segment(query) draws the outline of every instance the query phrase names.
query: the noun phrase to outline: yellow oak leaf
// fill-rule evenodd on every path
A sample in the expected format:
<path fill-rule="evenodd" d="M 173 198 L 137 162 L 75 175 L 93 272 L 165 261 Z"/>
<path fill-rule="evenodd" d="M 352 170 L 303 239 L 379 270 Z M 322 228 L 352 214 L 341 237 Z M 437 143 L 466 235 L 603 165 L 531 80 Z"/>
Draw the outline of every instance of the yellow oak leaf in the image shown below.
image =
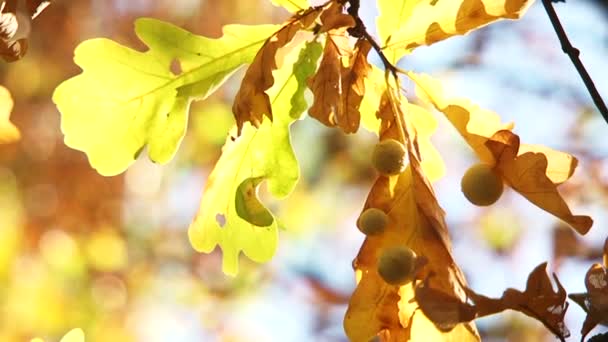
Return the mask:
<path fill-rule="evenodd" d="M 410 50 L 419 46 L 432 44 L 456 35 L 463 35 L 501 19 L 519 19 L 534 1 L 532 0 L 440 0 L 438 1 L 419 1 L 414 5 L 409 5 L 407 20 L 403 21 L 397 30 L 388 36 L 383 49 L 390 51 L 399 50 Z"/>
<path fill-rule="evenodd" d="M 502 130 L 494 134 L 485 144 L 493 154 L 496 161 L 495 169 L 499 172 L 506 183 L 535 205 L 561 219 L 570 225 L 580 234 L 586 234 L 594 222 L 589 216 L 573 215 L 568 206 L 557 190 L 557 186 L 547 175 L 548 160 L 552 159 L 552 154 L 548 152 L 543 153 L 527 152 L 519 155 L 519 137 L 508 130 Z M 570 165 L 566 165 L 566 170 L 570 170 Z"/>
<path fill-rule="evenodd" d="M 514 124 L 503 124 L 496 113 L 483 109 L 468 100 L 459 98 L 449 98 L 445 96 L 440 84 L 427 75 L 419 75 L 412 73 L 407 74 L 416 84 L 416 93 L 421 99 L 431 103 L 435 108 L 443 113 L 471 147 L 481 161 L 493 166 L 499 172 L 506 183 L 534 204 L 568 223 L 579 233 L 584 235 L 594 223 L 589 216 L 574 216 L 557 190 L 557 186 L 571 177 L 578 163 L 577 159 L 566 153 L 554 150 L 543 146 L 520 144 L 518 136 L 511 132 Z"/>
<path fill-rule="evenodd" d="M 491 111 L 483 109 L 469 100 L 464 98 L 449 98 L 445 95 L 440 82 L 424 74 L 419 75 L 409 71 L 408 75 L 415 83 L 417 97 L 424 101 L 433 105 L 437 110 L 441 111 L 475 152 L 481 161 L 490 164 L 494 164 L 494 158 L 490 150 L 485 146 L 485 142 L 495 133 L 500 130 L 510 130 L 514 127 L 512 123 L 501 123 L 500 117 L 495 113 Z"/>
<path fill-rule="evenodd" d="M 238 130 L 236 134 L 240 135 L 245 122 L 250 122 L 255 128 L 259 126 L 266 115 L 271 121 L 273 117 L 269 97 L 266 92 L 274 83 L 274 79 L 272 71 L 277 69 L 277 63 L 276 59 L 278 51 L 292 41 L 297 32 L 307 28 L 314 22 L 322 10 L 322 8 L 311 8 L 300 14 L 296 14 L 290 19 L 272 36 L 268 39 L 260 49 L 245 74 L 233 105 L 233 113 L 235 117 Z"/>
<path fill-rule="evenodd" d="M 0 144 L 5 144 L 14 142 L 20 139 L 20 133 L 18 129 L 9 121 L 10 114 L 13 107 L 13 101 L 9 92 L 5 87 L 0 86 Z"/>
<path fill-rule="evenodd" d="M 351 298 L 344 322 L 346 333 L 351 341 L 368 341 L 376 335 L 386 341 L 404 341 L 430 337 L 435 341 L 447 340 L 470 341 L 478 341 L 479 337 L 473 323 L 456 324 L 451 331 L 442 331 L 417 309 L 419 305 L 415 299 L 413 281 L 401 286 L 389 285 L 382 279 L 377 270 L 379 255 L 389 248 L 397 246 L 406 246 L 416 253 L 419 261 L 415 279 L 423 279 L 433 274 L 438 287 L 443 291 L 464 302 L 466 282 L 462 273 L 454 261 L 451 252 L 451 245 L 442 209 L 437 202 L 433 190 L 420 165 L 415 128 L 402 112 L 396 100 L 385 94 L 377 114 L 382 120 L 379 134 L 381 139 L 396 139 L 405 143 L 408 153 L 410 164 L 404 172 L 395 176 L 379 176 L 372 188 L 363 209 L 378 208 L 388 215 L 390 221 L 382 234 L 367 237 L 353 264 L 357 272 L 358 284 Z"/>

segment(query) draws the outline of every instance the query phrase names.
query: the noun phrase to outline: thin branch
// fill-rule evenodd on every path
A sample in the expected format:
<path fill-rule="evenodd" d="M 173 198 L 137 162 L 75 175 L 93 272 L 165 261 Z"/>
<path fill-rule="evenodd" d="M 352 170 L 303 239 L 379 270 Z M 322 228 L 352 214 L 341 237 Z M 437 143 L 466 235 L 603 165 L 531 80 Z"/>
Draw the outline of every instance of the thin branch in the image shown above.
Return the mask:
<path fill-rule="evenodd" d="M 343 3 L 349 2 L 349 7 L 347 11 L 354 19 L 356 24 L 355 27 L 349 29 L 348 31 L 351 36 L 358 38 L 362 38 L 368 41 L 379 56 L 386 70 L 390 72 L 395 79 L 399 78 L 398 77 L 397 73 L 401 71 L 397 67 L 390 62 L 383 52 L 381 47 L 369 33 L 366 28 L 358 13 L 360 5 L 360 0 L 347 0 Z"/>
<path fill-rule="evenodd" d="M 585 85 L 597 108 L 606 122 L 608 123 L 608 110 L 592 79 L 583 64 L 579 57 L 580 51 L 571 44 L 552 4 L 552 0 L 541 0 L 546 11 L 560 41 L 563 52 L 569 56 Z"/>

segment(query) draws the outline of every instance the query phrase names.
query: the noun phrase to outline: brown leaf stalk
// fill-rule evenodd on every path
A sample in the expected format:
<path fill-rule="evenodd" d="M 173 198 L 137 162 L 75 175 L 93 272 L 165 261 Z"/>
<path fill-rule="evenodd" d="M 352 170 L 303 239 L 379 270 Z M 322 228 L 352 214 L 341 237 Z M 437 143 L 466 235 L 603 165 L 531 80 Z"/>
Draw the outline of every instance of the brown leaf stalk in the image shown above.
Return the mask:
<path fill-rule="evenodd" d="M 561 44 L 562 51 L 569 56 L 576 69 L 584 83 L 596 106 L 603 118 L 608 124 L 608 110 L 591 77 L 580 59 L 580 51 L 571 44 L 552 4 L 551 0 L 542 0 L 543 5 L 547 13 Z"/>

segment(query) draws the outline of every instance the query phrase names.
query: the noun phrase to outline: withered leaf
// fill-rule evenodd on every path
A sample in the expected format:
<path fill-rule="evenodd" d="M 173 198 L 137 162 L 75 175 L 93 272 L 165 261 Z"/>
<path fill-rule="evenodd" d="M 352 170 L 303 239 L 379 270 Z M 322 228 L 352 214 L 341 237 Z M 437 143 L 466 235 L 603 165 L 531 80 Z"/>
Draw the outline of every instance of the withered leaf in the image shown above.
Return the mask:
<path fill-rule="evenodd" d="M 277 65 L 276 56 L 278 51 L 292 41 L 297 32 L 310 26 L 318 16 L 323 8 L 312 8 L 300 14 L 295 15 L 278 31 L 266 41 L 255 57 L 253 61 L 247 70 L 235 99 L 232 110 L 235 117 L 238 130 L 236 134 L 240 135 L 245 122 L 249 121 L 253 126 L 258 127 L 266 115 L 271 121 L 273 117 L 269 97 L 266 92 L 274 83 L 272 71 L 277 69 Z"/>
<path fill-rule="evenodd" d="M 542 146 L 521 144 L 518 136 L 511 132 L 514 124 L 502 124 L 499 116 L 491 111 L 485 110 L 465 99 L 459 98 L 450 98 L 445 96 L 440 84 L 426 75 L 419 75 L 409 72 L 408 76 L 416 83 L 417 95 L 443 113 L 471 147 L 482 162 L 492 165 L 501 172 L 504 181 L 534 204 L 568 223 L 580 234 L 585 234 L 594 223 L 589 216 L 574 216 L 557 190 L 557 185 L 569 179 L 579 162 L 571 155 Z"/>
<path fill-rule="evenodd" d="M 552 155 L 546 155 L 542 153 L 528 152 L 519 155 L 519 137 L 510 131 L 502 130 L 494 134 L 485 144 L 492 153 L 496 161 L 496 168 L 500 173 L 507 184 L 535 205 L 565 221 L 579 233 L 586 234 L 594 222 L 589 216 L 573 215 L 568 206 L 557 190 L 557 185 L 547 176 L 548 158 Z"/>
<path fill-rule="evenodd" d="M 563 341 L 570 334 L 564 322 L 564 318 L 568 305 L 566 301 L 566 292 L 557 277 L 552 274 L 558 288 L 555 292 L 546 271 L 547 263 L 542 263 L 533 270 L 529 275 L 525 291 L 521 291 L 510 288 L 505 291 L 501 298 L 495 299 L 478 294 L 468 287 L 466 289 L 468 299 L 472 302 L 460 301 L 455 297 L 430 286 L 432 278 L 427 279 L 416 287 L 416 297 L 421 309 L 438 327 L 449 329 L 459 323 L 498 313 L 508 309 L 518 311 L 538 320 L 554 334 Z"/>
<path fill-rule="evenodd" d="M 318 70 L 314 77 L 309 80 L 308 84 L 314 95 L 314 101 L 309 111 L 310 116 L 330 127 L 338 126 L 346 133 L 353 133 L 358 130 L 361 119 L 360 108 L 365 92 L 365 79 L 372 69 L 366 58 L 372 46 L 367 41 L 362 39 L 357 41 L 354 51 L 350 53 L 348 39 L 343 31 L 338 34 L 328 36 L 322 61 Z M 344 66 L 342 60 L 349 58 L 348 66 Z"/>
<path fill-rule="evenodd" d="M 322 33 L 343 28 L 349 28 L 355 26 L 355 21 L 353 17 L 347 14 L 343 13 L 343 6 L 337 2 L 333 2 L 331 6 L 320 15 L 322 26 L 318 33 Z"/>
<path fill-rule="evenodd" d="M 13 0 L 7 0 L 0 3 L 0 55 L 6 62 L 13 62 L 22 58 L 26 53 L 28 49 L 28 39 L 30 32 L 33 19 L 39 15 L 41 11 L 49 5 L 51 1 L 33 0 L 26 0 L 24 6 L 19 6 L 19 1 Z"/>
<path fill-rule="evenodd" d="M 465 300 L 464 277 L 452 258 L 451 249 L 443 212 L 436 200 L 429 182 L 421 171 L 415 133 L 411 123 L 404 122 L 406 126 L 400 133 L 402 125 L 395 120 L 396 117 L 405 118 L 396 100 L 386 92 L 377 115 L 382 119 L 380 127 L 380 139 L 392 138 L 402 141 L 407 140 L 406 144 L 410 160 L 410 166 L 399 175 L 390 177 L 381 176 L 377 179 L 370 192 L 364 210 L 371 207 L 383 210 L 389 217 L 389 223 L 383 234 L 366 238 L 354 263 L 359 279 L 358 285 L 350 301 L 344 324 L 348 337 L 354 341 L 367 341 L 374 336 L 381 336 L 389 341 L 416 340 L 422 338 L 430 340 L 451 338 L 460 341 L 478 341 L 479 337 L 472 323 L 456 324 L 453 330 L 445 332 L 438 328 L 420 311 L 414 297 L 413 284 L 409 283 L 400 287 L 389 285 L 382 280 L 377 271 L 377 257 L 387 248 L 399 245 L 406 246 L 414 250 L 418 256 L 426 259 L 426 265 L 417 272 L 416 278 L 423 279 L 433 273 L 440 290 L 461 301 Z M 395 318 L 395 307 L 399 308 Z"/>
<path fill-rule="evenodd" d="M 314 76 L 310 78 L 307 83 L 314 96 L 314 101 L 308 112 L 310 116 L 316 119 L 327 126 L 332 127 L 337 125 L 349 127 L 353 125 L 343 120 L 338 120 L 337 115 L 343 111 L 338 107 L 342 105 L 341 97 L 342 95 L 342 78 L 343 60 L 349 58 L 352 53 L 348 39 L 345 30 L 332 30 L 327 36 L 321 61 L 318 69 Z"/>
<path fill-rule="evenodd" d="M 578 304 L 587 314 L 586 318 L 581 329 L 582 341 L 584 341 L 585 336 L 599 324 L 608 326 L 608 271 L 605 265 L 593 264 L 587 272 L 585 277 L 586 293 L 573 293 L 568 297 Z M 608 253 L 605 249 L 604 255 L 605 259 Z M 608 246 L 608 240 L 606 238 L 605 247 Z"/>

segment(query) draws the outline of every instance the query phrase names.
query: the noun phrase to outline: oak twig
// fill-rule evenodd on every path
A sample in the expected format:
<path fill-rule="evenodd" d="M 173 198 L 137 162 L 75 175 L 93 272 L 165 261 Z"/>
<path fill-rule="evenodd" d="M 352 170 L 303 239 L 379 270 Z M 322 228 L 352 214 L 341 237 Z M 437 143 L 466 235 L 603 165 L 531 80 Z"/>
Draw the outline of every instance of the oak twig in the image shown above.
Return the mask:
<path fill-rule="evenodd" d="M 569 56 L 576 69 L 584 83 L 597 108 L 604 119 L 608 124 L 608 110 L 592 79 L 580 59 L 580 51 L 571 44 L 552 4 L 552 0 L 542 0 L 543 5 L 547 13 L 561 44 L 562 51 Z"/>
<path fill-rule="evenodd" d="M 368 41 L 376 52 L 380 58 L 386 70 L 388 70 L 397 80 L 397 74 L 399 69 L 389 61 L 383 52 L 381 47 L 369 33 L 366 28 L 358 13 L 360 6 L 360 0 L 345 0 L 349 3 L 349 7 L 347 11 L 354 19 L 356 24 L 355 27 L 349 29 L 348 31 L 351 36 L 358 38 L 362 38 Z"/>

